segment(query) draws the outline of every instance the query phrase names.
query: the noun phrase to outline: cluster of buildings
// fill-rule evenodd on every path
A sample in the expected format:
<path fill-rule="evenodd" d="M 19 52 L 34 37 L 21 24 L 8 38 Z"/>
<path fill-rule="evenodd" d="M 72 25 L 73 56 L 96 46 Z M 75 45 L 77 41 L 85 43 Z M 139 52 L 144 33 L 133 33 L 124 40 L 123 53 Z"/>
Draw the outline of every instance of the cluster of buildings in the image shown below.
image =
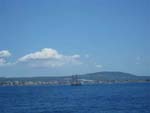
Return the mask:
<path fill-rule="evenodd" d="M 73 83 L 75 82 L 71 80 L 61 80 L 45 81 L 0 81 L 0 86 L 26 86 L 39 85 L 78 85 L 93 84 L 105 84 L 120 83 L 135 83 L 146 82 L 150 82 L 150 80 L 137 80 L 139 81 L 135 80 L 123 80 L 125 81 L 111 80 L 104 81 L 98 80 L 91 80 L 83 79 L 79 79 L 77 83 L 78 84 Z"/>
<path fill-rule="evenodd" d="M 63 82 L 53 81 L 47 81 L 49 82 L 45 81 L 7 81 L 3 82 L 0 82 L 0 86 L 24 86 L 37 85 L 58 85 L 65 84 Z"/>

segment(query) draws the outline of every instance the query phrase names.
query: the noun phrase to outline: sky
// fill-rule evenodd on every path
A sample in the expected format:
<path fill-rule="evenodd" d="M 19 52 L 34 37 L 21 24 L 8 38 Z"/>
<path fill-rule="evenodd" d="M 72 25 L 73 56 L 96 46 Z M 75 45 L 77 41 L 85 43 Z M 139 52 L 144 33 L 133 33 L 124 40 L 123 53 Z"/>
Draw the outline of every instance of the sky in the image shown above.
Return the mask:
<path fill-rule="evenodd" d="M 67 75 L 88 73 L 104 71 L 118 71 L 136 74 L 142 76 L 150 76 L 150 12 L 150 0 L 0 0 L 0 77 L 9 77 L 54 76 L 63 76 Z"/>

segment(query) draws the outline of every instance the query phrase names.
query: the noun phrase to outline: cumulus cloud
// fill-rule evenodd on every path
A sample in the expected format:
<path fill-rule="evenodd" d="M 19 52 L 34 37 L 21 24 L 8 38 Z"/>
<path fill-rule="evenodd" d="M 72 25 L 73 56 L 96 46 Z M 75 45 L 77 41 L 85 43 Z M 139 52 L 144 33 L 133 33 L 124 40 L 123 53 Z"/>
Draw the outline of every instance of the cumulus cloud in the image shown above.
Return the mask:
<path fill-rule="evenodd" d="M 2 58 L 6 57 L 10 57 L 11 55 L 11 53 L 7 50 L 3 50 L 1 51 L 0 52 L 0 58 L 1 58 L 4 57 Z"/>
<path fill-rule="evenodd" d="M 6 59 L 6 58 L 11 56 L 11 53 L 7 50 L 1 50 L 0 53 L 0 66 L 5 66 L 11 64 L 7 62 Z"/>
<path fill-rule="evenodd" d="M 45 48 L 40 51 L 28 54 L 20 58 L 19 61 L 24 62 L 24 61 L 35 60 L 50 59 L 59 59 L 63 56 L 56 51 L 56 50 L 49 48 Z"/>
<path fill-rule="evenodd" d="M 41 50 L 33 53 L 28 54 L 18 59 L 18 62 L 23 62 L 28 64 L 33 67 L 57 67 L 62 66 L 66 64 L 81 64 L 80 60 L 78 59 L 80 59 L 80 55 L 76 54 L 71 56 L 60 54 L 57 50 L 50 48 L 45 48 Z"/>

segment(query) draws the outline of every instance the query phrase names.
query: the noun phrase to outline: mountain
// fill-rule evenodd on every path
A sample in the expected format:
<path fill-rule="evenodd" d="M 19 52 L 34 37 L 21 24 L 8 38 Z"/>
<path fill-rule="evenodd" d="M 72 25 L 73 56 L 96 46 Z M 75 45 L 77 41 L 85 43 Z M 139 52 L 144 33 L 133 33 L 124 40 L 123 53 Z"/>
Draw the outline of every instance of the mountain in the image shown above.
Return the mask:
<path fill-rule="evenodd" d="M 92 73 L 81 75 L 80 78 L 88 79 L 93 80 L 132 80 L 139 79 L 139 77 L 133 74 L 121 72 L 95 72 L 97 73 Z"/>
<path fill-rule="evenodd" d="M 82 80 L 82 79 L 87 80 L 93 80 L 108 81 L 116 80 L 120 81 L 131 80 L 150 80 L 150 76 L 137 76 L 133 74 L 121 72 L 112 72 L 104 71 L 106 72 L 102 72 L 90 73 L 86 74 L 78 75 L 78 78 Z M 40 81 L 44 82 L 51 81 L 64 81 L 71 80 L 71 76 L 65 76 L 61 77 L 22 77 L 8 78 L 0 77 L 0 82 L 9 81 L 34 81 L 32 82 Z"/>

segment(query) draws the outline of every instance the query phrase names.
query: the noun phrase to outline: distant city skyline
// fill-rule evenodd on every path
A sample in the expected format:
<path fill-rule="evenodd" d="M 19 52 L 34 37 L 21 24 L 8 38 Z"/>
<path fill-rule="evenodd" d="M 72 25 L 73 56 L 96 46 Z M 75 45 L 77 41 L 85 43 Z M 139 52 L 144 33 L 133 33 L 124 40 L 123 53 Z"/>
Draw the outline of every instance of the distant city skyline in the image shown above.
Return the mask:
<path fill-rule="evenodd" d="M 114 1 L 112 0 L 67 0 L 63 1 L 59 0 L 58 1 L 46 0 L 45 1 L 39 0 L 17 0 L 9 1 L 0 0 L 0 77 L 26 77 L 35 76 L 60 76 L 95 72 L 106 71 L 117 71 L 131 73 L 142 76 L 150 76 L 150 12 L 150 0 L 127 0 L 123 1 L 119 0 Z"/>

